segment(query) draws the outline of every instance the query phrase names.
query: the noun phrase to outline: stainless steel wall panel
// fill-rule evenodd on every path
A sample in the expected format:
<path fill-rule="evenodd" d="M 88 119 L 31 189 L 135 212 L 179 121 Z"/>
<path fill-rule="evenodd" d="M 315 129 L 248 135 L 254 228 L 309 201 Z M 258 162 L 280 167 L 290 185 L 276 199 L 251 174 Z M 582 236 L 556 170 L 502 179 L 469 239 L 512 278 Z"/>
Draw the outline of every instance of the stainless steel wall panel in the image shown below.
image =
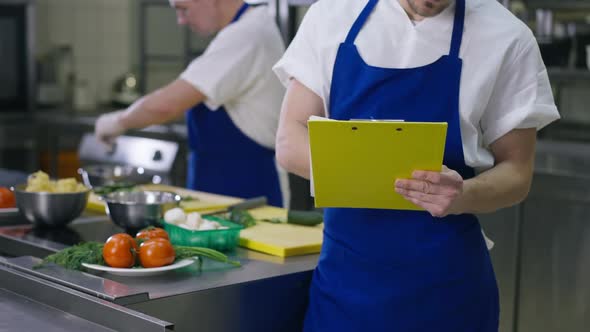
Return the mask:
<path fill-rule="evenodd" d="M 531 195 L 525 204 L 522 233 L 522 250 L 518 332 L 553 332 L 557 331 L 578 332 L 586 332 L 590 330 L 590 263 L 590 203 L 589 197 L 590 180 L 571 177 L 544 175 L 536 175 Z"/>

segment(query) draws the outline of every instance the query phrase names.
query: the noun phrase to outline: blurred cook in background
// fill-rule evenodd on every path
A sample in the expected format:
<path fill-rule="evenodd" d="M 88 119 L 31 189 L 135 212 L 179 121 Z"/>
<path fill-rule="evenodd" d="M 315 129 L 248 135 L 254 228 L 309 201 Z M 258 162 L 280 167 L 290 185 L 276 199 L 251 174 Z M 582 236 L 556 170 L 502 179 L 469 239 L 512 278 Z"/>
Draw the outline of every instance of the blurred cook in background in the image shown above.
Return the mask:
<path fill-rule="evenodd" d="M 95 133 L 98 139 L 109 145 L 114 144 L 115 138 L 129 129 L 135 129 L 176 120 L 186 114 L 191 152 L 189 160 L 187 188 L 208 192 L 245 198 L 265 195 L 271 205 L 282 206 L 288 195 L 288 180 L 285 172 L 278 168 L 275 159 L 275 138 L 284 89 L 272 71 L 272 65 L 279 60 L 284 51 L 284 44 L 275 21 L 264 6 L 251 6 L 241 0 L 170 0 L 171 5 L 176 11 L 178 25 L 189 25 L 193 32 L 205 36 L 217 33 L 203 54 L 195 59 L 177 79 L 165 86 L 143 97 L 127 109 L 102 115 L 96 122 Z"/>

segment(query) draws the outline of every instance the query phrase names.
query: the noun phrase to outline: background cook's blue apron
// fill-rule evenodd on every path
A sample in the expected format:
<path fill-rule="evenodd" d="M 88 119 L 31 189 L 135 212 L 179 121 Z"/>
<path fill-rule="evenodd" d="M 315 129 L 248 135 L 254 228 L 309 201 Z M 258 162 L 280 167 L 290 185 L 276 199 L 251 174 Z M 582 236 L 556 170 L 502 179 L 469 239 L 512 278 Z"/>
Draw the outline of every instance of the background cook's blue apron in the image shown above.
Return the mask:
<path fill-rule="evenodd" d="M 499 316 L 498 290 L 489 255 L 476 216 L 468 214 L 435 218 L 425 211 L 332 208 L 325 211 L 324 242 L 318 267 L 315 271 L 310 292 L 310 302 L 305 323 L 305 331 L 324 332 L 338 331 L 439 332 L 497 332 Z M 459 96 L 462 61 L 459 57 L 465 14 L 465 0 L 457 0 L 450 54 L 429 65 L 407 69 L 380 68 L 367 65 L 360 56 L 354 43 L 357 35 L 375 7 L 377 0 L 370 0 L 352 27 L 344 43 L 340 45 L 334 67 L 330 98 L 330 117 L 341 121 L 355 118 L 402 119 L 409 121 L 449 122 L 444 159 L 444 164 L 457 171 L 466 179 L 474 176 L 473 169 L 465 165 L 459 123 Z M 393 196 L 395 178 L 391 180 Z"/>
<path fill-rule="evenodd" d="M 187 121 L 190 147 L 192 151 L 189 158 L 188 177 L 187 184 L 188 188 L 208 192 L 245 198 L 249 198 L 257 196 L 266 196 L 270 205 L 277 206 L 282 206 L 282 198 L 277 170 L 275 164 L 275 151 L 260 145 L 247 136 L 234 124 L 223 106 L 215 111 L 211 110 L 202 102 L 187 112 Z M 246 2 L 239 10 L 231 23 L 238 20 L 248 7 Z"/>

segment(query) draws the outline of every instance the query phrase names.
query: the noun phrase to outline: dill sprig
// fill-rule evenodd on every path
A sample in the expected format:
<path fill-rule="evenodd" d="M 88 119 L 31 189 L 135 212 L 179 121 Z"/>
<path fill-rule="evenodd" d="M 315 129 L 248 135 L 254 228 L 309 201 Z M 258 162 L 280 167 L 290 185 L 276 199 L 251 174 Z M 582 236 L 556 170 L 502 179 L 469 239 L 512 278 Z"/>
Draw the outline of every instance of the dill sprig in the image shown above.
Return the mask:
<path fill-rule="evenodd" d="M 40 263 L 32 268 L 37 269 L 43 267 L 50 263 L 56 264 L 67 269 L 82 271 L 87 271 L 81 263 L 93 264 L 107 266 L 102 255 L 104 243 L 96 242 L 87 242 L 67 248 L 48 256 Z M 209 248 L 177 246 L 173 246 L 175 251 L 175 261 L 179 261 L 183 259 L 196 257 L 209 259 L 236 266 L 241 266 L 240 262 L 230 260 L 227 256 L 220 252 Z M 199 265 L 203 261 L 199 259 Z M 141 267 L 137 263 L 135 267 Z"/>
<path fill-rule="evenodd" d="M 97 242 L 87 242 L 67 248 L 48 256 L 39 264 L 33 267 L 37 269 L 46 265 L 49 263 L 53 263 L 61 266 L 67 269 L 82 271 L 86 270 L 82 265 L 82 263 L 102 265 L 105 265 L 102 253 L 104 244 Z"/>

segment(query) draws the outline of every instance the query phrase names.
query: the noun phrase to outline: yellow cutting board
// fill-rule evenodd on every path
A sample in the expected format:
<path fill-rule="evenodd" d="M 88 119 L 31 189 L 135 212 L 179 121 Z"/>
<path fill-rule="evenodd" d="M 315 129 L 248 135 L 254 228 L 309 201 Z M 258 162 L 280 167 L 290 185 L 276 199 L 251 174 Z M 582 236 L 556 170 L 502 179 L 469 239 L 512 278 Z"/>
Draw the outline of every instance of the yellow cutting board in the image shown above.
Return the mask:
<path fill-rule="evenodd" d="M 193 201 L 181 202 L 181 206 L 185 211 L 190 212 L 196 211 L 202 213 L 223 209 L 233 204 L 243 201 L 243 199 L 202 192 L 189 190 L 185 188 L 165 185 L 143 185 L 138 188 L 145 190 L 153 190 L 174 192 L 184 197 L 188 196 L 197 199 Z M 105 203 L 99 199 L 99 197 L 93 193 L 91 193 L 87 205 L 87 209 L 92 211 L 105 213 Z"/>
<path fill-rule="evenodd" d="M 319 253 L 322 245 L 323 235 L 323 224 L 314 227 L 285 224 L 275 224 L 266 222 L 258 221 L 256 225 L 248 228 L 241 231 L 239 243 L 242 247 L 276 256 L 283 257 Z M 287 214 L 287 210 L 269 206 L 259 208 L 250 210 L 249 211 L 256 220 L 264 219 L 281 218 L 286 220 Z"/>

